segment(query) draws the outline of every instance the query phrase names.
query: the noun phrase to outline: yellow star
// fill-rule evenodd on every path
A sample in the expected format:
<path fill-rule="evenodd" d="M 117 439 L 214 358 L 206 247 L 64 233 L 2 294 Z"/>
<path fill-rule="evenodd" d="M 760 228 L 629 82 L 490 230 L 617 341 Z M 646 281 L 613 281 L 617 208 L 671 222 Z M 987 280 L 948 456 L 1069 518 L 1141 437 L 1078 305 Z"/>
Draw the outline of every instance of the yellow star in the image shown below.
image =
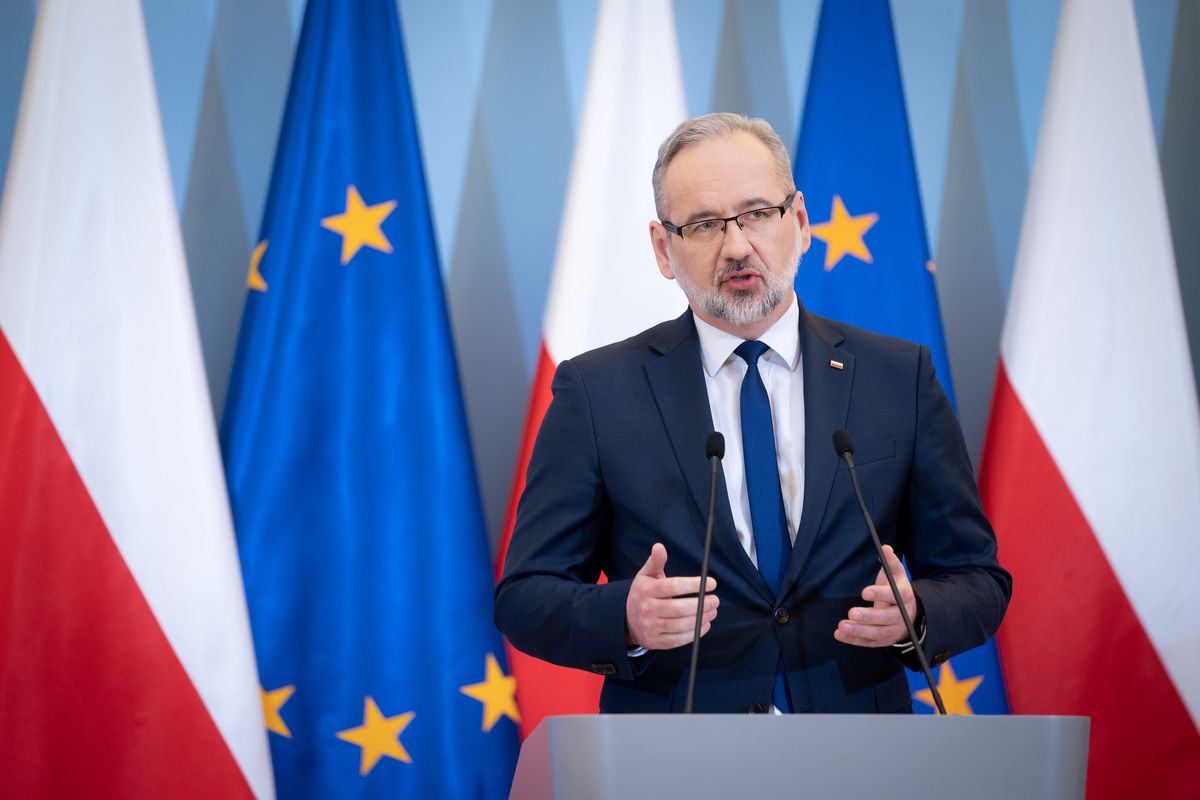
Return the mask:
<path fill-rule="evenodd" d="M 268 731 L 290 738 L 291 734 L 281 715 L 281 708 L 295 692 L 295 687 L 290 685 L 269 691 L 260 689 L 265 725 Z"/>
<path fill-rule="evenodd" d="M 364 704 L 364 720 L 361 726 L 336 733 L 338 738 L 361 747 L 360 775 L 366 776 L 384 755 L 388 756 L 407 763 L 412 763 L 412 759 L 399 740 L 399 735 L 409 724 L 415 716 L 415 712 L 407 712 L 396 716 L 385 718 L 371 696 L 366 696 Z"/>
<path fill-rule="evenodd" d="M 321 220 L 321 226 L 342 235 L 341 264 L 346 265 L 364 245 L 385 253 L 391 253 L 393 248 L 381 229 L 382 224 L 398 204 L 393 200 L 367 207 L 353 183 L 347 189 L 345 210 L 342 214 L 326 217 Z"/>
<path fill-rule="evenodd" d="M 262 292 L 267 292 L 268 286 L 259 269 L 264 255 L 268 246 L 268 240 L 262 240 L 255 248 L 252 254 L 247 279 L 247 287 L 251 290 Z"/>
<path fill-rule="evenodd" d="M 863 239 L 864 234 L 878 221 L 878 213 L 873 213 L 851 217 L 839 195 L 834 195 L 830 222 L 812 225 L 811 230 L 812 235 L 824 241 L 827 247 L 824 267 L 826 271 L 831 271 L 846 254 L 852 255 L 867 263 L 872 263 L 872 257 Z"/>
<path fill-rule="evenodd" d="M 948 715 L 974 715 L 969 703 L 969 697 L 984 679 L 982 675 L 959 681 L 948 661 L 942 665 L 938 680 L 938 690 L 941 695 Z M 914 693 L 914 698 L 932 707 L 937 707 L 929 689 L 923 689 Z"/>
<path fill-rule="evenodd" d="M 459 689 L 462 693 L 484 704 L 482 731 L 489 732 L 502 716 L 507 716 L 515 723 L 520 723 L 520 718 L 515 699 L 516 681 L 514 677 L 505 675 L 493 653 L 488 653 L 486 657 L 485 678 L 482 682 L 464 686 Z"/>

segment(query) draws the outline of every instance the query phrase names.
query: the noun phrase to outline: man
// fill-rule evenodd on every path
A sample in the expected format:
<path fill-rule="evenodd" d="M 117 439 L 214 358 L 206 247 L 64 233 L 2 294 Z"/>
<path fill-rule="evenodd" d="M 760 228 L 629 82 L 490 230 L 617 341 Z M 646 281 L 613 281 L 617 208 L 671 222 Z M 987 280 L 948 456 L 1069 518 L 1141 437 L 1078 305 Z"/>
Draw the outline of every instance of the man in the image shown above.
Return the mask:
<path fill-rule="evenodd" d="M 900 712 L 912 709 L 902 664 L 915 662 L 901 617 L 869 540 L 846 470 L 831 446 L 832 431 L 845 427 L 857 438 L 857 470 L 906 606 L 934 664 L 986 640 L 999 626 L 1011 592 L 1011 577 L 997 564 L 995 538 L 982 510 L 962 436 L 925 348 L 808 314 L 793 293 L 793 278 L 811 237 L 803 196 L 795 190 L 786 148 L 766 121 L 716 113 L 682 124 L 661 147 L 653 178 L 657 214 L 649 232 L 660 272 L 679 283 L 690 304 L 684 315 L 626 340 L 560 363 L 553 382 L 554 398 L 539 432 L 495 604 L 495 622 L 515 646 L 541 659 L 606 675 L 600 710 L 611 712 L 663 712 L 683 709 L 692 637 L 710 473 L 704 450 L 709 431 L 722 431 L 728 448 L 722 464 L 695 700 L 696 711 Z M 914 580 L 906 577 L 899 558 L 905 557 Z"/>

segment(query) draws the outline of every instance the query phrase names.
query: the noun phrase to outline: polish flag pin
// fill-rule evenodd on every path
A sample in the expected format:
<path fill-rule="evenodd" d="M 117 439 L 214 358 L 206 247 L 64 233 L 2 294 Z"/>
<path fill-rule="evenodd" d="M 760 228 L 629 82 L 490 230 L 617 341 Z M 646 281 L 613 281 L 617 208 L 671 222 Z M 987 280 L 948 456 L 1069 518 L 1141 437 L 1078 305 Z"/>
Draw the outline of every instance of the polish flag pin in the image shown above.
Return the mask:
<path fill-rule="evenodd" d="M 835 369 L 841 370 L 844 369 L 844 363 L 836 360 L 832 360 L 829 362 L 829 366 Z"/>

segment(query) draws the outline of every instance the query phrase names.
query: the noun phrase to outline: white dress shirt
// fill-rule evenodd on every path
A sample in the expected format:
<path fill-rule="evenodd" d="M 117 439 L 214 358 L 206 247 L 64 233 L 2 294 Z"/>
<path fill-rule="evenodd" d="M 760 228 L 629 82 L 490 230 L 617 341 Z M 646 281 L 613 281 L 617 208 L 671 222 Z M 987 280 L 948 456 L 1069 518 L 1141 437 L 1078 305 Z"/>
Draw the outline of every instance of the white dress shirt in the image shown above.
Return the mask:
<path fill-rule="evenodd" d="M 794 545 L 803 505 L 805 425 L 802 362 L 799 339 L 799 304 L 794 294 L 789 309 L 758 339 L 769 347 L 758 362 L 758 368 L 769 397 L 775 437 L 777 461 L 790 538 Z M 749 366 L 734 351 L 744 340 L 713 326 L 694 316 L 699 339 L 709 403 L 715 430 L 724 434 L 726 446 L 722 467 L 736 531 L 740 542 L 752 561 L 757 565 L 756 547 L 753 533 L 746 482 L 741 429 L 740 390 Z"/>

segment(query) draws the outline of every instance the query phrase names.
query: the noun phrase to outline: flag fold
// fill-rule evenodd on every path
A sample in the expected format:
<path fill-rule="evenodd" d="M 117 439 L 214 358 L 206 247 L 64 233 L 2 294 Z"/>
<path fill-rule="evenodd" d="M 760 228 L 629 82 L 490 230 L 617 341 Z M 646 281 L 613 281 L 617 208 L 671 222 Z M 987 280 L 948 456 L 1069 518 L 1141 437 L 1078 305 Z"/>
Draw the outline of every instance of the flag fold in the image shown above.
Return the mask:
<path fill-rule="evenodd" d="M 1017 589 L 999 637 L 1010 700 L 1016 713 L 1086 715 L 1092 719 L 1088 772 L 1088 797 L 1193 797 L 1200 783 L 1200 675 L 1194 662 L 1200 650 L 1200 586 L 1189 568 L 1200 511 L 1200 418 L 1134 13 L 1130 0 L 1065 1 L 1062 11 L 1001 346 L 1001 359 L 981 471 L 984 500 Z"/>
<path fill-rule="evenodd" d="M 284 797 L 506 797 L 515 764 L 519 716 L 501 638 L 492 625 L 490 561 L 426 189 L 396 5 L 390 0 L 348 3 L 310 0 L 303 23 L 259 244 L 255 251 L 222 436 L 278 785 Z"/>
<path fill-rule="evenodd" d="M 866 0 L 855 3 L 826 3 L 822 6 L 794 169 L 797 187 L 803 192 L 812 230 L 813 244 L 796 276 L 798 298 L 814 313 L 928 346 L 940 383 L 953 404 L 954 394 L 918 185 L 890 9 L 887 0 Z M 1006 713 L 1007 703 L 993 640 L 957 656 L 933 673 L 951 714 Z M 934 713 L 934 704 L 922 674 L 908 672 L 917 712 Z"/>

